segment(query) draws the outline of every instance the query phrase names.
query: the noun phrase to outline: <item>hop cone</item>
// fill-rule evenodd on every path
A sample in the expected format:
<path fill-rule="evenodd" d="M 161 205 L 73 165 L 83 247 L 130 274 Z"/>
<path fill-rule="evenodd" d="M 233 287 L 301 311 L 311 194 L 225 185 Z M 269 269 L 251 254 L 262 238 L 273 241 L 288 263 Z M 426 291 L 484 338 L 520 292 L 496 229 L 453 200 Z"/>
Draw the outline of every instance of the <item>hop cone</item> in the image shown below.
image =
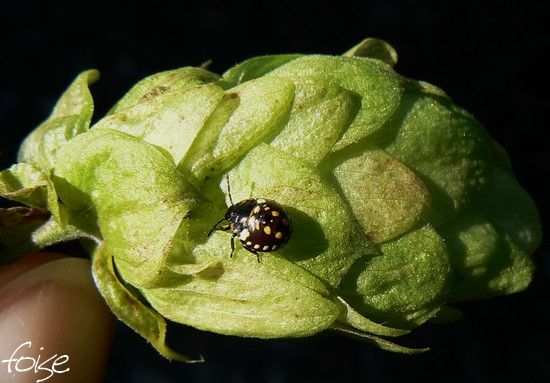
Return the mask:
<path fill-rule="evenodd" d="M 139 82 L 99 121 L 90 127 L 94 104 L 88 86 L 99 78 L 94 69 L 80 74 L 59 100 L 50 117 L 29 135 L 20 148 L 18 163 L 0 174 L 0 195 L 27 206 L 0 210 L 1 260 L 5 262 L 30 251 L 62 241 L 79 240 L 91 254 L 95 284 L 117 317 L 142 335 L 165 357 L 195 362 L 165 346 L 165 319 L 223 334 L 264 338 L 308 336 L 329 329 L 355 335 L 385 349 L 400 352 L 423 351 L 400 346 L 388 338 L 401 335 L 429 320 L 457 315 L 452 303 L 512 293 L 525 289 L 534 271 L 530 257 L 541 237 L 535 204 L 516 182 L 505 152 L 471 116 L 434 85 L 401 77 L 392 68 L 396 61 L 395 50 L 381 40 L 367 39 L 341 56 L 305 55 L 258 56 L 236 65 L 221 76 L 202 68 L 187 67 L 155 74 Z M 253 197 L 271 198 L 282 204 L 293 219 L 294 233 L 287 246 L 278 252 L 261 254 L 261 262 L 239 245 L 230 259 L 230 232 L 208 232 L 230 206 L 229 189 L 234 202 Z"/>

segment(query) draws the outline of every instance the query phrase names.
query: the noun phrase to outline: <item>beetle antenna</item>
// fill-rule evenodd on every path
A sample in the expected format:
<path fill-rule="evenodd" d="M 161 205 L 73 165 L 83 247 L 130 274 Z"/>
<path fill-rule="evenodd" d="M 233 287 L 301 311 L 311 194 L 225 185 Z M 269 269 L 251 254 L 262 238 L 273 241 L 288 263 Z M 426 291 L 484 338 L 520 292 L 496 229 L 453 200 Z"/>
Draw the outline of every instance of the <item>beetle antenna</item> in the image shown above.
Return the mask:
<path fill-rule="evenodd" d="M 228 172 L 227 174 L 226 172 L 227 191 L 228 191 L 229 198 L 231 205 L 234 205 L 232 198 L 231 191 L 229 176 Z"/>
<path fill-rule="evenodd" d="M 211 237 L 209 236 L 216 230 L 226 230 L 223 228 L 218 228 L 218 225 L 226 219 L 224 218 L 223 218 L 217 222 L 212 228 L 207 235 L 207 237 Z"/>

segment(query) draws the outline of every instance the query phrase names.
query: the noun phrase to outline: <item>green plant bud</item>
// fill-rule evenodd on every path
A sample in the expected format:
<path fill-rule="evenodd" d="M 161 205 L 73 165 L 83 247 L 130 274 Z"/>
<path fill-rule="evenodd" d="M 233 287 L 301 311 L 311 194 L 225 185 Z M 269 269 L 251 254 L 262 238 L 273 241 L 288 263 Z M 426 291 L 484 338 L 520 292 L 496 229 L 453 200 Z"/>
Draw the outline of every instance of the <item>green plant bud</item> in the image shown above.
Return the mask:
<path fill-rule="evenodd" d="M 80 239 L 90 253 L 95 284 L 115 315 L 149 341 L 164 357 L 190 362 L 203 360 L 178 354 L 165 345 L 167 320 L 222 334 L 260 338 L 305 337 L 328 329 L 357 337 L 383 349 L 410 354 L 427 350 L 402 346 L 389 339 L 402 335 L 431 319 L 445 320 L 461 316 L 451 303 L 518 292 L 527 287 L 534 271 L 531 256 L 540 241 L 541 232 L 536 206 L 514 178 L 506 152 L 493 141 L 481 124 L 434 85 L 402 77 L 393 70 L 398 55 L 388 43 L 370 37 L 340 56 L 290 54 L 255 57 L 238 64 L 220 76 L 202 68 L 187 67 L 155 74 L 139 82 L 90 128 L 94 102 L 88 87 L 99 77 L 93 69 L 78 76 L 61 98 L 50 117 L 27 137 L 20 148 L 18 163 L 0 173 L 0 196 L 27 206 L 0 210 L 0 261 L 7 262 L 27 252 L 65 241 Z M 272 218 L 288 213 L 287 234 L 266 221 L 254 223 L 261 205 L 260 198 L 277 202 L 285 211 L 273 211 Z M 259 208 L 240 211 L 238 202 L 253 198 Z M 254 234 L 266 243 L 281 243 L 280 248 L 245 242 Z M 238 218 L 225 214 L 231 206 Z"/>

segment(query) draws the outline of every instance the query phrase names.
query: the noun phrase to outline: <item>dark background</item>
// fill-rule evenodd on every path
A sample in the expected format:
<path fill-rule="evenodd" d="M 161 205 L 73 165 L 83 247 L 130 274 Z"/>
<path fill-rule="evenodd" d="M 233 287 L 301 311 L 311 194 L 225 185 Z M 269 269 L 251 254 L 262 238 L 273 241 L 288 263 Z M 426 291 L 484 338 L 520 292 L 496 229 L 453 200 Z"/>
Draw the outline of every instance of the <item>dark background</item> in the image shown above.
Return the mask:
<path fill-rule="evenodd" d="M 456 102 L 474 114 L 510 154 L 518 178 L 538 204 L 544 225 L 548 216 L 548 144 L 546 138 L 549 104 L 548 90 L 543 85 L 548 64 L 545 58 L 550 46 L 548 2 L 464 1 L 365 1 L 362 6 L 344 1 L 291 2 L 287 1 L 197 2 L 186 6 L 183 2 L 151 2 L 147 5 L 119 2 L 68 2 L 56 5 L 52 2 L 4 2 L 0 7 L 0 169 L 15 161 L 16 150 L 23 137 L 47 115 L 58 96 L 81 70 L 92 67 L 100 69 L 103 78 L 93 88 L 98 117 L 137 80 L 153 72 L 214 60 L 210 69 L 219 72 L 252 55 L 289 52 L 340 54 L 367 36 L 387 39 L 401 55 L 396 69 L 406 76 L 426 80 L 443 88 Z M 361 342 L 328 333 L 310 339 L 266 341 L 226 337 L 185 328 L 176 330 L 170 341 L 173 346 L 190 354 L 202 354 L 209 360 L 203 365 L 187 365 L 163 361 L 150 346 L 124 326 L 118 325 L 106 382 L 254 382 L 361 381 L 384 382 L 408 381 L 489 382 L 550 382 L 550 266 L 547 242 L 534 254 L 538 268 L 532 285 L 521 294 L 460 305 L 466 318 L 455 325 L 426 325 L 401 341 L 412 346 L 430 345 L 433 351 L 419 356 L 393 355 Z"/>

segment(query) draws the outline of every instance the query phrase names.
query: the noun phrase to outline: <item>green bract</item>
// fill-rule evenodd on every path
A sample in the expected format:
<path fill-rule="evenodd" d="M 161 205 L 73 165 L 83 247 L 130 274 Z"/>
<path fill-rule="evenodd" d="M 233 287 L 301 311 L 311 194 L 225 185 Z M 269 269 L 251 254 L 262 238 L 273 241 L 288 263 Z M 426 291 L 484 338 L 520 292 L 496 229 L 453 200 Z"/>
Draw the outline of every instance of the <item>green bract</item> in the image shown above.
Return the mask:
<path fill-rule="evenodd" d="M 1 261 L 62 241 L 80 239 L 91 254 L 96 285 L 116 316 L 142 335 L 165 357 L 189 361 L 197 360 L 179 355 L 165 345 L 165 318 L 204 330 L 233 335 L 264 338 L 308 336 L 329 329 L 360 337 L 384 349 L 409 353 L 423 351 L 399 346 L 387 338 L 402 335 L 432 318 L 454 312 L 447 304 L 517 292 L 529 285 L 534 267 L 530 257 L 541 237 L 536 206 L 514 179 L 506 154 L 473 117 L 453 103 L 443 91 L 429 84 L 404 78 L 391 69 L 398 57 L 392 47 L 378 39 L 367 39 L 342 56 L 308 55 L 263 56 L 246 60 L 219 76 L 204 69 L 188 67 L 156 74 L 139 82 L 102 118 L 90 128 L 93 106 L 89 85 L 99 77 L 96 71 L 82 72 L 62 96 L 50 117 L 28 136 L 19 151 L 19 163 L 0 173 L 0 195 L 27 206 L 0 210 Z M 231 233 L 218 231 L 208 238 L 207 233 L 224 214 L 229 203 L 228 181 L 235 201 L 257 196 L 278 201 L 293 218 L 294 234 L 284 250 L 263 254 L 260 262 L 238 244 L 233 258 L 229 258 Z"/>

